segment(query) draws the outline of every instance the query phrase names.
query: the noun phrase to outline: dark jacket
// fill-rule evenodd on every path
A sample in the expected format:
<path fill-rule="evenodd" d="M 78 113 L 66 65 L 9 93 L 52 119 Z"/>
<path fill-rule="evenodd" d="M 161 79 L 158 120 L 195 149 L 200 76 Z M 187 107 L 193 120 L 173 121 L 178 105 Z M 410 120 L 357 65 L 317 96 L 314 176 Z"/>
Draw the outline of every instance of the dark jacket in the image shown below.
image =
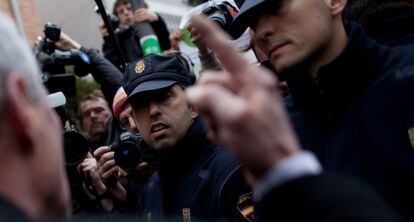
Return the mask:
<path fill-rule="evenodd" d="M 316 176 L 308 176 L 288 182 L 280 186 L 273 189 L 258 202 L 255 206 L 257 220 L 262 222 L 273 221 L 306 222 L 314 221 L 323 222 L 396 222 L 400 220 L 384 203 L 379 196 L 368 187 L 354 180 L 334 174 L 328 173 Z"/>
<path fill-rule="evenodd" d="M 126 29 L 115 32 L 119 42 L 123 56 L 127 63 L 134 61 L 139 58 L 143 56 L 140 44 L 139 37 L 136 30 L 131 27 Z M 162 51 L 163 50 L 167 50 L 171 48 L 169 37 L 169 32 L 165 23 L 162 17 L 158 15 L 159 20 L 154 22 L 150 23 L 158 39 Z M 105 57 L 113 63 L 117 67 L 121 70 L 120 67 L 125 64 L 122 64 L 122 60 L 116 52 L 115 47 L 109 37 L 104 37 L 104 43 L 102 47 Z"/>
<path fill-rule="evenodd" d="M 112 105 L 114 97 L 117 91 L 121 86 L 121 82 L 123 75 L 116 67 L 97 50 L 81 48 L 90 58 L 91 64 L 89 70 L 93 77 L 95 81 L 99 84 L 107 102 L 108 102 L 109 107 L 112 111 Z M 91 151 L 93 151 L 99 147 L 109 145 L 119 138 L 120 134 L 124 131 L 119 127 L 119 123 L 112 117 L 108 122 L 105 133 L 101 136 L 99 140 L 92 143 Z"/>
<path fill-rule="evenodd" d="M 190 208 L 191 218 L 201 218 L 209 221 L 223 218 L 236 221 L 244 221 L 243 216 L 237 207 L 253 206 L 251 195 L 239 201 L 245 195 L 251 194 L 250 188 L 246 185 L 237 162 L 231 157 L 229 153 L 207 139 L 201 121 L 197 119 L 191 127 L 183 140 L 178 145 L 160 155 L 160 167 L 157 173 L 153 175 L 147 183 L 147 187 L 144 193 L 141 197 L 141 204 L 146 215 L 172 217 L 178 217 L 182 219 L 183 209 Z"/>
<path fill-rule="evenodd" d="M 384 196 L 385 200 L 408 218 L 414 221 L 414 189 L 414 131 L 414 76 L 414 50 L 408 47 L 404 49 L 391 49 L 380 45 L 366 37 L 360 26 L 353 24 L 348 27 L 349 40 L 346 47 L 340 55 L 327 65 L 320 68 L 317 75 L 317 80 L 311 80 L 310 76 L 299 69 L 286 74 L 291 95 L 285 98 L 287 108 L 303 148 L 313 151 L 317 156 L 325 169 L 335 170 L 358 177 L 372 185 L 378 192 Z"/>
<path fill-rule="evenodd" d="M 91 62 L 90 69 L 89 70 L 93 77 L 95 81 L 99 84 L 107 102 L 111 108 L 113 101 L 115 95 L 117 91 L 121 86 L 121 82 L 123 77 L 123 73 L 122 73 L 107 59 L 97 50 L 93 49 L 88 49 L 82 48 L 82 51 L 86 53 L 89 57 Z"/>
<path fill-rule="evenodd" d="M 414 8 L 398 9 L 397 9 L 384 13 L 380 16 L 374 19 L 365 29 L 368 36 L 376 40 L 381 44 L 385 44 L 391 47 L 405 46 L 414 44 Z"/>
<path fill-rule="evenodd" d="M 8 201 L 1 197 L 0 198 L 0 216 L 2 221 L 19 221 L 17 222 L 24 221 L 31 221 L 24 212 L 19 209 L 14 205 Z"/>

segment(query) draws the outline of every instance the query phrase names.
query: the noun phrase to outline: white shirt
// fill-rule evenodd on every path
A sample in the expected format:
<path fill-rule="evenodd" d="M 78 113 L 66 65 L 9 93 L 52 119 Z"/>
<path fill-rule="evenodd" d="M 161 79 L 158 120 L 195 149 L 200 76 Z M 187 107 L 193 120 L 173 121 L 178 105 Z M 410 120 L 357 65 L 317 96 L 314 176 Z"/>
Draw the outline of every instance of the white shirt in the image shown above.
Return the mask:
<path fill-rule="evenodd" d="M 266 174 L 263 178 L 254 188 L 254 195 L 255 201 L 260 201 L 264 195 L 265 195 L 275 187 L 292 180 L 300 178 L 305 176 L 316 175 L 321 174 L 322 168 L 316 157 L 311 152 L 307 151 L 302 151 L 283 159 L 278 163 L 273 166 Z"/>

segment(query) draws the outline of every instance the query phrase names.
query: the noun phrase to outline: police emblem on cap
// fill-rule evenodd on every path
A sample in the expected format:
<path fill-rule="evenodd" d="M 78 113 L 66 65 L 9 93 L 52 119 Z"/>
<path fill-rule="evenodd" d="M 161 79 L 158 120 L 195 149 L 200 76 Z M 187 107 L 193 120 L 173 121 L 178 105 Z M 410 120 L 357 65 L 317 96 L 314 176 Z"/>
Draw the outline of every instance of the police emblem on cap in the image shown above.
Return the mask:
<path fill-rule="evenodd" d="M 145 69 L 145 64 L 143 60 L 141 60 L 137 62 L 135 66 L 135 70 L 136 74 L 138 74 L 142 73 Z"/>
<path fill-rule="evenodd" d="M 414 149 L 414 127 L 413 127 L 408 130 L 408 134 L 412 148 Z"/>

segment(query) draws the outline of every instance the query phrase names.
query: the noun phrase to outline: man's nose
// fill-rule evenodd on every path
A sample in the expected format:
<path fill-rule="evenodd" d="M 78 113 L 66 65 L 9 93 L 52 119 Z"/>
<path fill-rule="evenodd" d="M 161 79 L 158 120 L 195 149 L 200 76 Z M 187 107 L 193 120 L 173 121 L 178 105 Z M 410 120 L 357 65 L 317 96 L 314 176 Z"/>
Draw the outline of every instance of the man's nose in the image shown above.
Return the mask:
<path fill-rule="evenodd" d="M 154 102 L 149 102 L 148 105 L 148 110 L 150 117 L 158 116 L 160 114 L 160 110 L 159 109 L 158 103 Z"/>
<path fill-rule="evenodd" d="M 257 41 L 267 42 L 269 37 L 273 34 L 273 28 L 271 23 L 270 23 L 266 21 L 270 19 L 268 16 L 263 15 L 259 17 L 256 23 L 256 25 L 254 29 L 254 34 Z"/>
<path fill-rule="evenodd" d="M 97 113 L 93 111 L 91 111 L 90 114 L 90 118 L 94 119 L 97 118 Z"/>

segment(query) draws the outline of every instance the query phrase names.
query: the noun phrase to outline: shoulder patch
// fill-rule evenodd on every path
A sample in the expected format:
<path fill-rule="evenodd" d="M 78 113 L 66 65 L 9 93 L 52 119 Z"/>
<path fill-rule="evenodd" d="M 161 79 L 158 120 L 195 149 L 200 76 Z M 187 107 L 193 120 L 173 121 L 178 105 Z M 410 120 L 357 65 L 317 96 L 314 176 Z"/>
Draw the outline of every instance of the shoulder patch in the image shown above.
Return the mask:
<path fill-rule="evenodd" d="M 252 222 L 254 221 L 254 216 L 253 197 L 251 192 L 250 192 L 239 197 L 239 199 L 237 203 L 237 208 L 238 210 L 247 221 Z"/>

